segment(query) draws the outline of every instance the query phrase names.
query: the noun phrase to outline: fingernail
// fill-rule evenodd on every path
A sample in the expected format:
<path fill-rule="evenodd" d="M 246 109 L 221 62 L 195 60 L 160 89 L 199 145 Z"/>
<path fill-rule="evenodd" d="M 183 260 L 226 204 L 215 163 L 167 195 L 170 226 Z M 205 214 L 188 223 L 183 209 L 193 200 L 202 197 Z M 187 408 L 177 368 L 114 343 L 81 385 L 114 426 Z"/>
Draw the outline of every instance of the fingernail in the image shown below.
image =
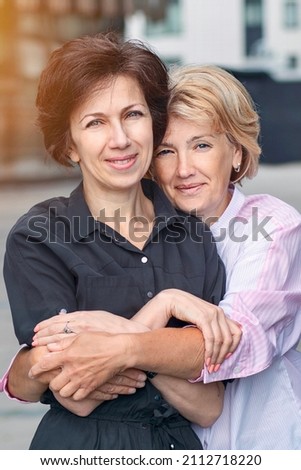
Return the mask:
<path fill-rule="evenodd" d="M 128 391 L 129 394 L 134 394 L 136 392 L 136 388 L 129 388 Z"/>
<path fill-rule="evenodd" d="M 225 359 L 227 359 L 231 357 L 232 355 L 232 354 L 230 351 L 225 357 Z"/>
<path fill-rule="evenodd" d="M 145 386 L 146 382 L 144 381 L 142 382 L 138 382 L 134 385 L 136 385 L 136 388 L 143 388 Z"/>
<path fill-rule="evenodd" d="M 221 365 L 220 364 L 216 364 L 214 368 L 214 372 L 218 372 L 218 370 L 219 370 Z"/>
<path fill-rule="evenodd" d="M 214 371 L 215 365 L 213 364 L 209 367 L 208 371 L 210 374 Z"/>
<path fill-rule="evenodd" d="M 211 362 L 211 358 L 207 358 L 206 361 L 206 366 L 209 367 Z"/>

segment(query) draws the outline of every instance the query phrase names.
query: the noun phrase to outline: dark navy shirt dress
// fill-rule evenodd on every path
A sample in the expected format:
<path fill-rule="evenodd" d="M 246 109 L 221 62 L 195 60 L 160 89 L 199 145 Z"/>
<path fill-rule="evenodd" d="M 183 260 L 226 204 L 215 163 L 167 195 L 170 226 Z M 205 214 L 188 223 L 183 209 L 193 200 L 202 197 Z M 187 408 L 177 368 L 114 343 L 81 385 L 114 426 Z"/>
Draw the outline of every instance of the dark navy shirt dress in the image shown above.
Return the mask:
<path fill-rule="evenodd" d="M 8 236 L 4 265 L 4 276 L 16 335 L 20 344 L 31 344 L 34 328 L 37 323 L 56 314 L 63 308 L 70 312 L 81 310 L 106 310 L 129 319 L 151 298 L 163 289 L 172 288 L 182 289 L 208 301 L 218 304 L 224 292 L 225 272 L 209 230 L 196 218 L 175 210 L 159 187 L 151 180 L 142 180 L 144 194 L 153 202 L 156 216 L 154 228 L 141 251 L 111 228 L 93 218 L 85 201 L 81 184 L 67 197 L 58 197 L 39 203 L 18 220 Z M 87 417 L 78 417 L 62 407 L 48 389 L 40 401 L 51 406 L 36 430 L 30 448 L 43 450 L 74 449 L 80 450 L 107 449 L 202 449 L 202 445 L 191 428 L 190 423 L 165 401 L 149 379 L 146 386 L 130 396 L 121 396 L 114 400 L 103 403 Z M 184 326 L 181 322 L 173 319 L 168 326 Z"/>

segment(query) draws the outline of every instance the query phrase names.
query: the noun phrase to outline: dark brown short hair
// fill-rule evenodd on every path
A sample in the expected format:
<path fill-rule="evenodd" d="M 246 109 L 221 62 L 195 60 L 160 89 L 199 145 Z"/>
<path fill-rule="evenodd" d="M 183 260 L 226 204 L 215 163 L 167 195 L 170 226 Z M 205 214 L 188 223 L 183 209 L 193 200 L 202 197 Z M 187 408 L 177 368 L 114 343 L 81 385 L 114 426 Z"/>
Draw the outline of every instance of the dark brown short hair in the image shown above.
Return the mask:
<path fill-rule="evenodd" d="M 70 40 L 51 54 L 49 61 L 45 68 L 41 73 L 36 101 L 38 112 L 37 123 L 43 134 L 46 149 L 52 158 L 64 166 L 72 165 L 68 155 L 71 142 L 70 125 L 70 114 L 83 103 L 94 90 L 96 86 L 106 85 L 111 80 L 121 75 L 127 76 L 136 80 L 140 86 L 152 116 L 154 140 L 154 148 L 158 145 L 162 139 L 165 132 L 167 119 L 168 81 L 168 72 L 164 63 L 150 47 L 138 40 L 129 40 L 124 42 L 117 34 L 110 32 Z"/>

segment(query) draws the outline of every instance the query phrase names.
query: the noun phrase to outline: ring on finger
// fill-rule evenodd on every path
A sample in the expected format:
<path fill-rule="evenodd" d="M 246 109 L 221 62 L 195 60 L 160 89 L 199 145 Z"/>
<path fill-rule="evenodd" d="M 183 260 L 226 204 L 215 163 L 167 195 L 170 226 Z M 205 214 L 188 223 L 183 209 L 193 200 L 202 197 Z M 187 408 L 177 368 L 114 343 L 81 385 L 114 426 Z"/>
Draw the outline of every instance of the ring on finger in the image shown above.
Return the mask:
<path fill-rule="evenodd" d="M 69 321 L 68 320 L 63 330 L 63 333 L 68 334 L 69 334 L 73 333 L 72 329 L 68 326 Z"/>

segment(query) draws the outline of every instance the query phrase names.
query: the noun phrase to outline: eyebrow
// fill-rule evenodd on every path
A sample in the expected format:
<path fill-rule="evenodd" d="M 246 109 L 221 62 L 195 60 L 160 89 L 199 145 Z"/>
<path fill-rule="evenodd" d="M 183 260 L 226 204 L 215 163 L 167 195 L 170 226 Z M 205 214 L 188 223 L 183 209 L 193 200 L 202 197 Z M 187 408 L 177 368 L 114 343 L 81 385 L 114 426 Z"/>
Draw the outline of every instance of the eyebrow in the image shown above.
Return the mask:
<path fill-rule="evenodd" d="M 97 112 L 87 114 L 82 117 L 79 122 L 80 124 L 85 118 L 89 118 L 105 116 L 106 114 L 102 112 L 99 112 L 95 111 Z M 133 103 L 121 109 L 121 112 L 125 112 L 131 109 L 131 108 L 135 108 L 136 106 L 140 106 L 146 109 L 147 109 L 147 106 L 142 103 Z"/>
<path fill-rule="evenodd" d="M 212 134 L 203 134 L 205 135 L 200 135 L 194 136 L 187 140 L 186 143 L 189 144 L 199 140 L 202 139 L 210 137 L 210 138 L 214 138 L 214 135 Z"/>
<path fill-rule="evenodd" d="M 200 135 L 194 136 L 186 140 L 186 144 L 190 144 L 201 139 L 208 137 L 214 138 L 214 135 L 212 134 L 206 134 L 204 135 Z M 161 146 L 174 147 L 173 143 L 167 142 L 168 141 L 164 142 L 164 141 L 159 145 Z"/>

